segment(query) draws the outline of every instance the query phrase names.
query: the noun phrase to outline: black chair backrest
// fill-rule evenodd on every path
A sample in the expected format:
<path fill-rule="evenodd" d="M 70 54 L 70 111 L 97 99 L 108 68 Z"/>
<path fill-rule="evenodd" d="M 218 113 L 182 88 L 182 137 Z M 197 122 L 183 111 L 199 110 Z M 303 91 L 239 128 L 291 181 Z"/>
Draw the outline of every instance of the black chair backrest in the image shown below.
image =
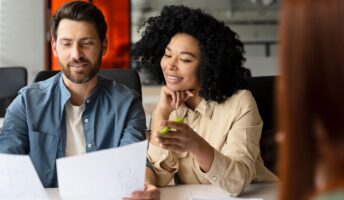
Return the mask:
<path fill-rule="evenodd" d="M 263 126 L 261 139 L 260 141 L 261 153 L 265 164 L 271 171 L 276 172 L 277 152 L 277 145 L 275 141 L 276 126 L 275 125 L 275 82 L 276 76 L 264 76 L 260 77 L 252 77 L 248 82 L 248 88 L 253 95 L 257 103 L 258 108 L 264 124 Z"/>
<path fill-rule="evenodd" d="M 109 79 L 114 80 L 117 82 L 125 85 L 132 89 L 138 93 L 141 99 L 142 99 L 142 94 L 141 83 L 140 78 L 138 74 L 135 70 L 122 68 L 116 68 L 114 69 L 102 69 L 99 71 L 99 75 L 103 76 Z M 34 82 L 42 81 L 47 79 L 57 74 L 60 71 L 40 71 L 36 76 L 34 80 Z"/>
<path fill-rule="evenodd" d="M 33 82 L 37 82 L 45 80 L 55 75 L 61 71 L 45 70 L 43 71 L 38 72 L 38 73 L 35 77 L 33 81 Z"/>
<path fill-rule="evenodd" d="M 8 106 L 13 100 L 17 95 L 19 90 L 23 87 L 27 85 L 27 72 L 26 68 L 17 66 L 19 67 L 0 67 L 0 117 L 4 117 L 6 109 Z"/>
<path fill-rule="evenodd" d="M 120 68 L 115 68 L 117 69 L 103 69 L 99 71 L 99 75 L 101 75 L 112 80 L 114 80 L 117 82 L 125 85 L 132 89 L 138 93 L 141 99 L 142 99 L 142 90 L 141 83 L 139 75 L 136 70 Z"/>

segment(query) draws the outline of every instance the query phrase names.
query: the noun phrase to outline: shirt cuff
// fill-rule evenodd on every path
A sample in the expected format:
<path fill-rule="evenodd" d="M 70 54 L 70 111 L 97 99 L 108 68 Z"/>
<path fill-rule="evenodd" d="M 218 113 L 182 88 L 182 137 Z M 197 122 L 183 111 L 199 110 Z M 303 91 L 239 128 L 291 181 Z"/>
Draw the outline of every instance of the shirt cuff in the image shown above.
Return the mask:
<path fill-rule="evenodd" d="M 154 171 L 158 174 L 173 174 L 177 172 L 179 168 L 178 161 L 175 155 L 169 151 L 152 144 L 149 144 L 148 151 L 148 159 L 151 164 L 154 168 Z M 163 168 L 162 163 L 164 163 L 164 167 Z"/>
<path fill-rule="evenodd" d="M 201 168 L 197 162 L 196 163 L 196 173 L 208 180 L 209 182 L 213 184 L 218 185 L 217 183 L 219 182 L 221 176 L 222 178 L 225 174 L 225 170 L 226 170 L 224 166 L 226 166 L 228 165 L 226 159 L 221 158 L 222 156 L 222 154 L 215 150 L 214 151 L 214 159 L 212 163 L 211 167 L 207 173 L 206 171 L 206 173 L 201 170 Z"/>
<path fill-rule="evenodd" d="M 204 178 L 210 182 L 212 184 L 219 186 L 231 194 L 231 195 L 236 196 L 240 194 L 243 190 L 244 189 L 245 177 L 243 177 L 243 173 L 242 173 L 240 168 L 236 166 L 236 167 L 233 168 L 234 161 L 230 159 L 221 153 L 216 150 L 214 150 L 214 159 L 211 167 L 209 171 L 206 173 L 202 171 L 198 163 L 196 161 L 196 172 L 199 176 Z M 232 170 L 229 175 L 228 171 L 231 167 L 233 169 Z"/>

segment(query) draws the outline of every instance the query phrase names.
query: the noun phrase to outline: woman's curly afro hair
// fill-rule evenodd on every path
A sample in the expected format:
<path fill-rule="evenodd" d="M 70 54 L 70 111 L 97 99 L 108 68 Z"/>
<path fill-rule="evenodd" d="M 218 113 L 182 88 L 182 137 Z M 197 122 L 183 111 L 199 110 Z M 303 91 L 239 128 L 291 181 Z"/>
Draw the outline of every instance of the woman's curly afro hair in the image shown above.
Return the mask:
<path fill-rule="evenodd" d="M 200 79 L 201 89 L 199 93 L 205 100 L 212 100 L 220 103 L 224 101 L 239 89 L 245 88 L 247 79 L 250 75 L 250 71 L 242 66 L 245 61 L 243 43 L 238 39 L 238 35 L 220 21 L 198 9 L 193 9 L 183 6 L 165 6 L 162 10 L 160 16 L 154 17 L 150 17 L 144 24 L 145 29 L 142 34 L 142 38 L 136 44 L 133 52 L 134 58 L 141 62 L 141 66 L 148 77 L 161 83 L 165 83 L 161 67 L 160 66 L 160 61 L 171 38 L 178 33 L 186 33 L 196 38 L 199 42 L 201 53 Z"/>

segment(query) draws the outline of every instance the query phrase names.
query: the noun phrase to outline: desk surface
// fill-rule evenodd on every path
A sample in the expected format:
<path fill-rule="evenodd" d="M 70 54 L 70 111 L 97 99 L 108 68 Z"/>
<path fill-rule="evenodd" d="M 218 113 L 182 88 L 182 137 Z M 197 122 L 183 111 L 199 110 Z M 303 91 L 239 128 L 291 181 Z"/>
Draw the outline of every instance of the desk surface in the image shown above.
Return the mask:
<path fill-rule="evenodd" d="M 190 196 L 205 197 L 229 197 L 229 195 L 219 187 L 211 185 L 180 185 L 176 186 L 171 186 L 160 188 L 161 192 L 161 200 L 187 200 Z M 277 199 L 277 185 L 272 183 L 254 183 L 249 185 L 244 192 L 239 198 L 234 198 L 232 199 L 249 198 L 261 198 L 264 200 L 273 200 Z M 56 188 L 47 188 L 46 190 L 50 199 L 53 200 L 61 200 L 58 189 Z"/>

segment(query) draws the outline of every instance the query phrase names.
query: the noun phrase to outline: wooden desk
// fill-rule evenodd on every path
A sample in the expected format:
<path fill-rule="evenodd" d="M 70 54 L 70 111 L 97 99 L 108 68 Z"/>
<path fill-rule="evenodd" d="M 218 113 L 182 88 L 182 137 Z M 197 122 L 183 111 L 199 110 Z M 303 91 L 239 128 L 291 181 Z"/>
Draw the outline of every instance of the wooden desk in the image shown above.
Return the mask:
<path fill-rule="evenodd" d="M 220 188 L 212 185 L 180 185 L 176 186 L 171 186 L 160 188 L 161 192 L 161 200 L 188 200 L 189 196 L 208 197 L 230 197 L 227 193 Z M 277 185 L 272 183 L 253 183 L 248 186 L 242 195 L 238 198 L 234 198 L 232 199 L 249 198 L 261 198 L 264 200 L 273 200 L 277 199 Z M 50 199 L 53 200 L 61 200 L 58 189 L 56 188 L 47 188 L 46 190 Z"/>

